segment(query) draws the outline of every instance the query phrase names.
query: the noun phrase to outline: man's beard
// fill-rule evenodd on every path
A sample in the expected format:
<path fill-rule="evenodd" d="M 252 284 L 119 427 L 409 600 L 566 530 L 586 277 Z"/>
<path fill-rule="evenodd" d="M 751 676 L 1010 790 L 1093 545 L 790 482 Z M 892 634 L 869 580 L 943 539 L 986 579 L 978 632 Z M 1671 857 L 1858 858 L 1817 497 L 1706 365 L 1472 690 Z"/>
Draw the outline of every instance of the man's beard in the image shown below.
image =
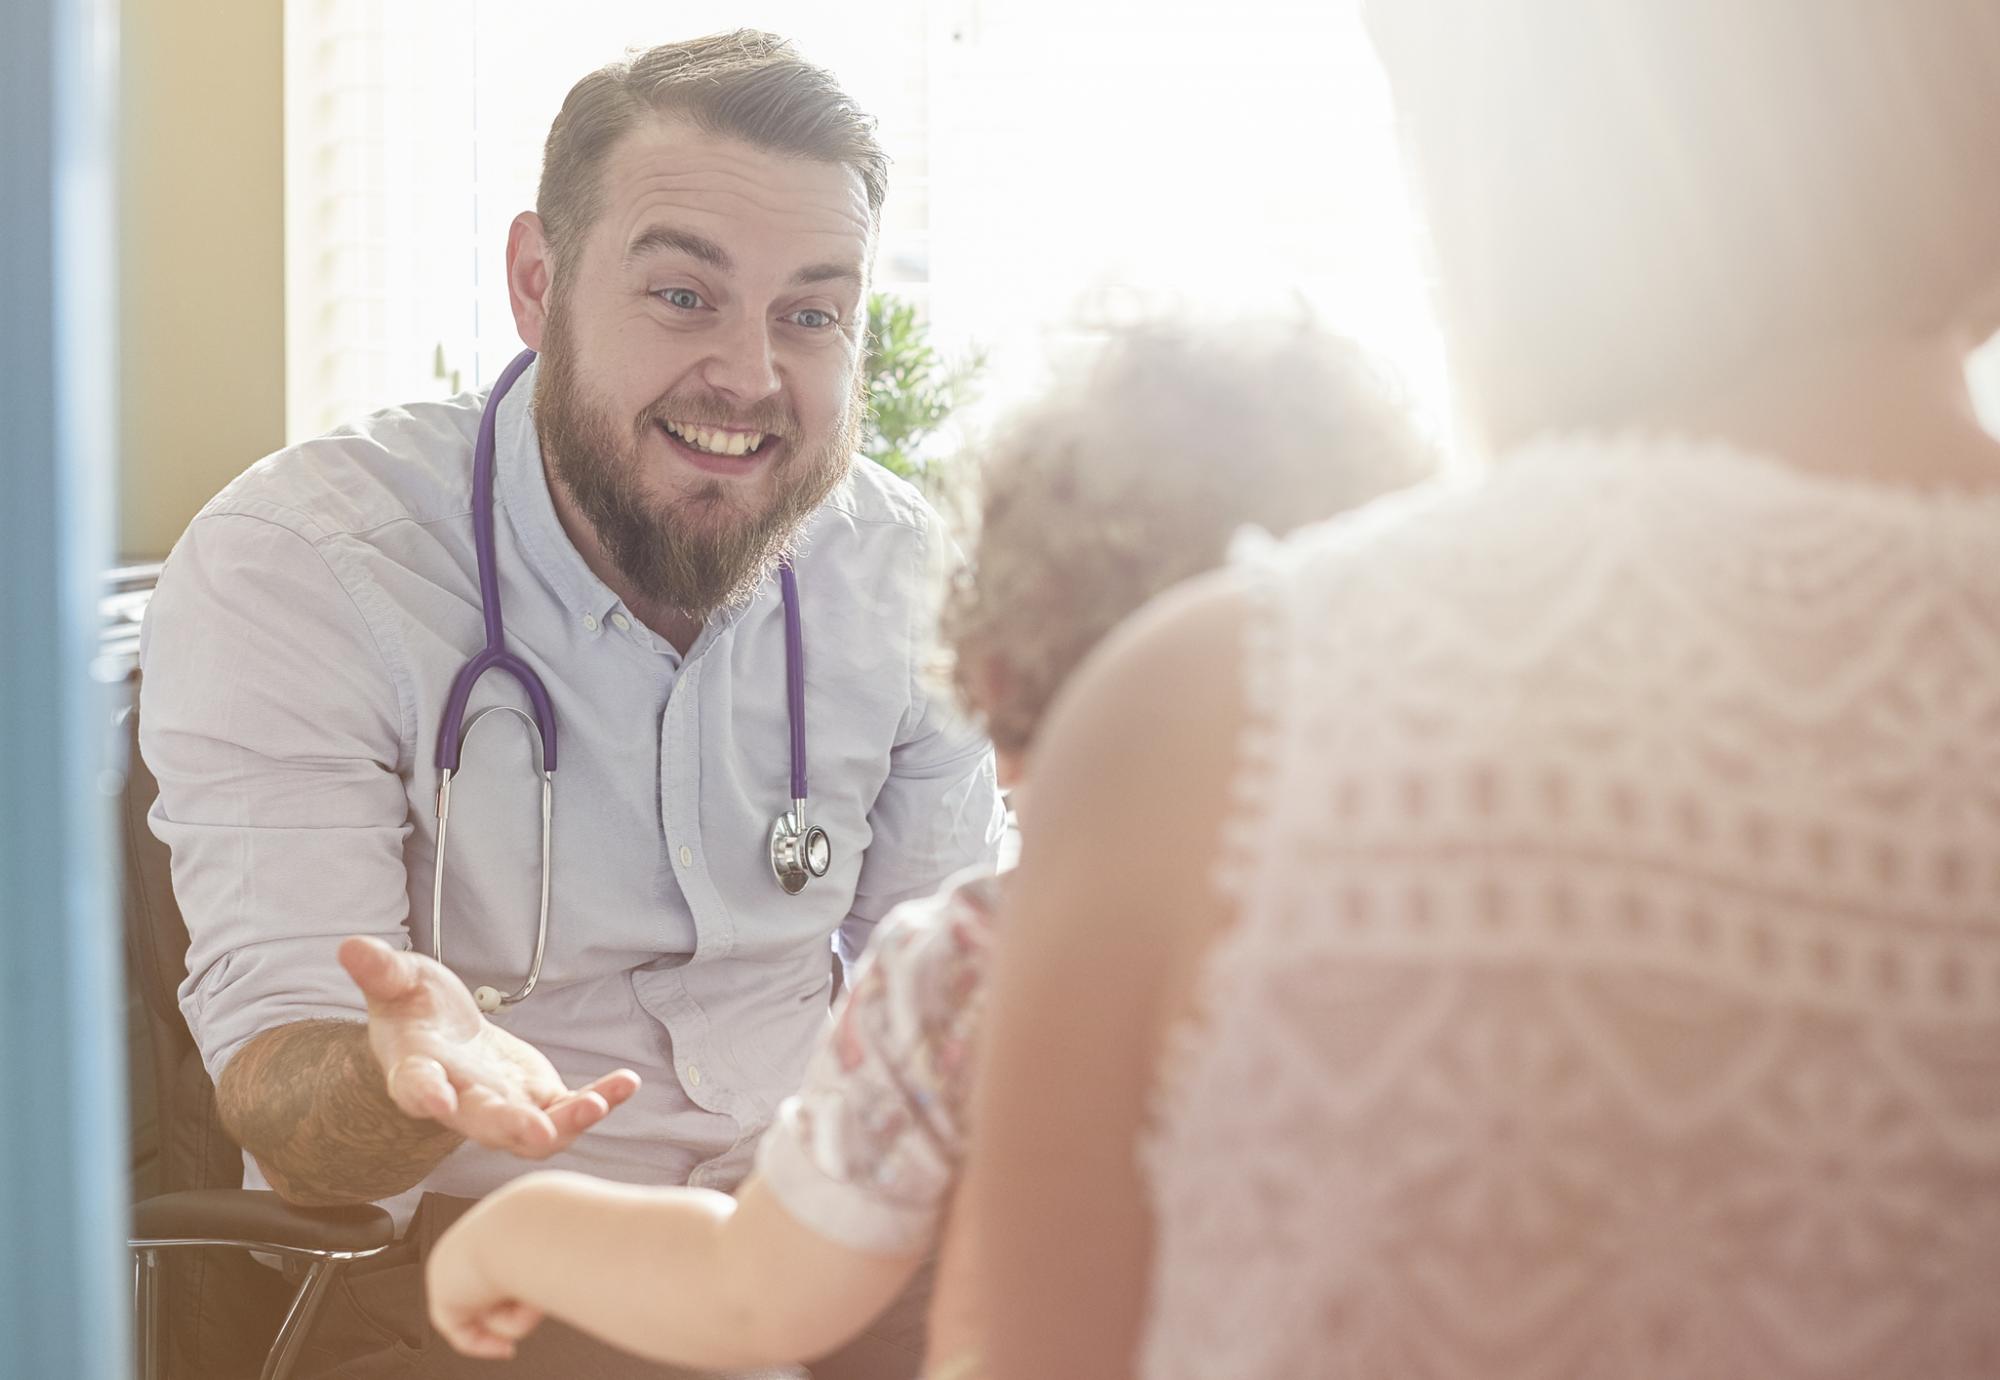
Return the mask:
<path fill-rule="evenodd" d="M 859 435 L 865 395 L 861 379 L 831 434 L 815 447 L 784 402 L 774 398 L 740 411 L 711 396 L 683 390 L 660 397 L 637 418 L 630 432 L 621 436 L 609 410 L 587 392 L 577 374 L 564 312 L 550 310 L 535 392 L 535 419 L 545 460 L 628 583 L 645 599 L 698 619 L 747 602 L 780 561 L 789 557 L 799 530 L 848 472 Z M 673 499 L 662 500 L 646 492 L 642 443 L 668 419 L 763 432 L 784 442 L 786 453 L 770 461 L 773 490 L 760 509 L 749 509 L 722 480 L 712 480 Z"/>

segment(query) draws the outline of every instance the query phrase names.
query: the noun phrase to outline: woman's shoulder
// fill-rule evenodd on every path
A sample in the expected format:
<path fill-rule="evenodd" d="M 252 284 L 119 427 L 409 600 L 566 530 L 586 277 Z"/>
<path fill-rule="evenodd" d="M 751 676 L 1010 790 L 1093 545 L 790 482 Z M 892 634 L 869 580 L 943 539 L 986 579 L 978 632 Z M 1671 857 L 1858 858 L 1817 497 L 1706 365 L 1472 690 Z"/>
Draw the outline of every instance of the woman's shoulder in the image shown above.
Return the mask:
<path fill-rule="evenodd" d="M 1416 655 L 1439 639 L 1505 645 L 1519 654 L 1589 633 L 1590 624 L 1636 616 L 1749 630 L 1775 623 L 1825 624 L 1843 619 L 1859 629 L 1900 607 L 1940 602 L 2000 609 L 2000 489 L 1984 495 L 1939 493 L 1820 476 L 1726 444 L 1667 435 L 1632 434 L 1549 436 L 1519 449 L 1480 473 L 1463 473 L 1251 552 L 1246 563 L 1269 596 L 1292 606 L 1295 620 L 1318 625 L 1352 654 Z"/>
<path fill-rule="evenodd" d="M 1513 547 L 1526 538 L 1563 547 L 1598 544 L 1650 534 L 1685 538 L 1685 522 L 1699 514 L 1710 534 L 1705 545 L 1759 545 L 1775 536 L 1769 524 L 1781 516 L 1816 531 L 1838 526 L 1907 530 L 1928 527 L 1987 527 L 2000 522 L 2000 484 L 1976 494 L 1822 474 L 1728 442 L 1670 433 L 1634 431 L 1547 433 L 1488 463 L 1462 461 L 1433 481 L 1324 523 L 1303 528 L 1284 544 L 1329 560 L 1361 550 L 1418 559 L 1454 548 L 1467 538 L 1490 547 Z"/>

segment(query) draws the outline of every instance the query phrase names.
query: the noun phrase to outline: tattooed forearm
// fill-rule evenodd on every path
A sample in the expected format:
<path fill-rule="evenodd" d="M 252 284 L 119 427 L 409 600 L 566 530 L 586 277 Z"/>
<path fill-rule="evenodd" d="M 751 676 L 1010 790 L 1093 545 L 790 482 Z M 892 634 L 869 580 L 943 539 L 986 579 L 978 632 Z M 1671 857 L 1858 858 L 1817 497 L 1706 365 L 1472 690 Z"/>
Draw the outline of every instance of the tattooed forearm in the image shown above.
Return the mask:
<path fill-rule="evenodd" d="M 462 1138 L 431 1121 L 406 1117 L 388 1097 L 380 1068 L 368 1046 L 366 1024 L 318 1019 L 279 1027 L 254 1037 L 227 1065 L 216 1089 L 223 1125 L 242 1148 L 253 1156 L 273 1188 L 286 1200 L 303 1207 L 378 1201 L 416 1185 Z"/>

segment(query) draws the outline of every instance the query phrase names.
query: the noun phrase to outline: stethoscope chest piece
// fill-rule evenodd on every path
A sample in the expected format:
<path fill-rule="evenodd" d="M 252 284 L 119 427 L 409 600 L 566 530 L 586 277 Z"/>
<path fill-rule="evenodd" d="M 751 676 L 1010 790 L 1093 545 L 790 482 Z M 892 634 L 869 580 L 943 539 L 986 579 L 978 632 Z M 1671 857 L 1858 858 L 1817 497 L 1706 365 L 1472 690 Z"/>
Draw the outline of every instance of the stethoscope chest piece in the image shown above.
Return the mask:
<path fill-rule="evenodd" d="M 810 879 L 824 877 L 830 868 L 832 846 L 824 828 L 806 823 L 804 799 L 794 800 L 793 809 L 779 815 L 773 824 L 770 841 L 772 870 L 781 888 L 789 895 L 801 893 Z"/>

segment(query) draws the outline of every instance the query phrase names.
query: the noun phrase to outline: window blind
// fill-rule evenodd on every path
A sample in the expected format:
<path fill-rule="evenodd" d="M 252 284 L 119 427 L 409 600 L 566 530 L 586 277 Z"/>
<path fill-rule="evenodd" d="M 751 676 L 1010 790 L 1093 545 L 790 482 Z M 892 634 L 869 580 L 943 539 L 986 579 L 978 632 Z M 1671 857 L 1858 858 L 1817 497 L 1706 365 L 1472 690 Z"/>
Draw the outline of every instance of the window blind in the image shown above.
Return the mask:
<path fill-rule="evenodd" d="M 287 0 L 288 431 L 297 440 L 379 407 L 486 384 L 518 349 L 503 278 L 507 224 L 533 202 L 543 138 L 566 90 L 581 74 L 634 48 L 748 24 L 783 33 L 833 71 L 879 122 L 893 164 L 875 284 L 917 302 L 948 353 L 981 345 L 990 353 L 984 410 L 1003 406 L 1038 380 L 1052 351 L 1130 313 L 1236 312 L 1301 301 L 1384 354 L 1424 401 L 1442 398 L 1442 355 L 1424 296 L 1383 88 L 1349 0 L 1256 0 L 1171 6 L 1128 0 L 880 0 L 838 7 L 815 0 L 577 0 L 556 10 L 529 0 Z"/>

